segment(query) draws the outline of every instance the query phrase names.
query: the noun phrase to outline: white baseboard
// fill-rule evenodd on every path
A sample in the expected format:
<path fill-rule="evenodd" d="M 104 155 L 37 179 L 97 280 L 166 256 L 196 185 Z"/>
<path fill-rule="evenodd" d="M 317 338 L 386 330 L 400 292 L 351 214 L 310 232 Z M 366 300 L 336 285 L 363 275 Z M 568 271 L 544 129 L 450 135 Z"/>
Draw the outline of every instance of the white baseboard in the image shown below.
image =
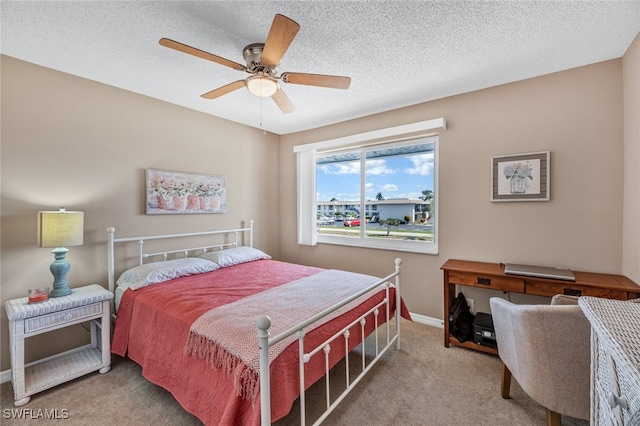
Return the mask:
<path fill-rule="evenodd" d="M 443 329 L 444 327 L 443 320 L 438 318 L 430 317 L 414 313 L 410 313 L 413 320 L 413 321 L 430 326 L 439 328 Z"/>
<path fill-rule="evenodd" d="M 0 373 L 0 384 L 10 381 L 11 381 L 11 372 L 10 370 L 6 370 L 1 372 Z"/>
<path fill-rule="evenodd" d="M 413 321 L 430 326 L 439 328 L 443 328 L 443 320 L 414 313 L 410 313 Z M 27 364 L 26 367 L 30 367 L 31 366 L 65 354 L 85 349 L 87 345 L 82 347 L 76 348 L 60 354 L 55 355 Z M 11 381 L 11 370 L 6 370 L 1 372 L 0 373 L 0 383 Z"/>
<path fill-rule="evenodd" d="M 10 370 L 7 370 L 0 372 L 0 384 L 2 384 L 6 382 L 11 381 L 11 372 Z"/>

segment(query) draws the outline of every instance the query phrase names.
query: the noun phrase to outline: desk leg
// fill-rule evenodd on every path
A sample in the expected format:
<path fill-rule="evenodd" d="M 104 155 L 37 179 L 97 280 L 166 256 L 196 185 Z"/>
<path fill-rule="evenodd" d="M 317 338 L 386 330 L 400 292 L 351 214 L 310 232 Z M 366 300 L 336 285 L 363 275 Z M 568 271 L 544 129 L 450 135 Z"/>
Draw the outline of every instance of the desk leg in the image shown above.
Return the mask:
<path fill-rule="evenodd" d="M 444 292 L 444 309 L 443 313 L 444 319 L 444 346 L 449 348 L 449 320 L 448 320 L 450 304 L 454 297 L 455 285 L 449 285 L 449 271 L 445 270 L 444 273 L 444 282 L 443 286 Z"/>

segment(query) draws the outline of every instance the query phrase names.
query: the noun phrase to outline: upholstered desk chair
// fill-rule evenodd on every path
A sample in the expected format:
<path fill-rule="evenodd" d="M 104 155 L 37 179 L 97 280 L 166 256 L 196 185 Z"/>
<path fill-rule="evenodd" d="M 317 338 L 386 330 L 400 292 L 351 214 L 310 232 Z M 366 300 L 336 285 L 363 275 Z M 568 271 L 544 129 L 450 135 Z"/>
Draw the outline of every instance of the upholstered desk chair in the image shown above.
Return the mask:
<path fill-rule="evenodd" d="M 534 400 L 547 409 L 547 425 L 561 425 L 561 415 L 588 420 L 590 415 L 590 324 L 577 304 L 577 299 L 561 296 L 554 296 L 551 305 L 517 305 L 500 298 L 491 298 L 490 303 L 500 358 L 502 362 L 501 396 L 508 399 L 512 375 L 525 392 Z"/>

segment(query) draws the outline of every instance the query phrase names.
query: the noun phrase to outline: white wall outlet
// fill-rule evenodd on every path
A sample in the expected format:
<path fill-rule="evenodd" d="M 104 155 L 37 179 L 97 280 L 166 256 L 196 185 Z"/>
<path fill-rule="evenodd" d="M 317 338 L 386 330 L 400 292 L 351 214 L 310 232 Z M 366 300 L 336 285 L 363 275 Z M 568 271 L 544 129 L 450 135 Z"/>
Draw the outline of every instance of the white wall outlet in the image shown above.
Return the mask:
<path fill-rule="evenodd" d="M 471 312 L 471 313 L 475 314 L 476 313 L 475 311 L 474 304 L 474 300 L 472 299 L 467 298 L 466 300 L 468 305 Z"/>

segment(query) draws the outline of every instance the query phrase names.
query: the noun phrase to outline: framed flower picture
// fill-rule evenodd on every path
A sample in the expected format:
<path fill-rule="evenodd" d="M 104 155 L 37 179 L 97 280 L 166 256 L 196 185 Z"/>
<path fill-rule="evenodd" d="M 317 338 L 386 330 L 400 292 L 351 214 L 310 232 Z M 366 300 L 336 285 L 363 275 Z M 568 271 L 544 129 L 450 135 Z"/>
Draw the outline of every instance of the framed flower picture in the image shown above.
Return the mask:
<path fill-rule="evenodd" d="M 180 214 L 203 213 L 224 213 L 226 209 L 226 184 L 225 177 L 221 176 L 196 174 L 161 170 L 146 169 L 146 214 Z"/>
<path fill-rule="evenodd" d="M 491 160 L 491 202 L 512 201 L 550 201 L 550 151 L 529 153 L 494 156 Z"/>

